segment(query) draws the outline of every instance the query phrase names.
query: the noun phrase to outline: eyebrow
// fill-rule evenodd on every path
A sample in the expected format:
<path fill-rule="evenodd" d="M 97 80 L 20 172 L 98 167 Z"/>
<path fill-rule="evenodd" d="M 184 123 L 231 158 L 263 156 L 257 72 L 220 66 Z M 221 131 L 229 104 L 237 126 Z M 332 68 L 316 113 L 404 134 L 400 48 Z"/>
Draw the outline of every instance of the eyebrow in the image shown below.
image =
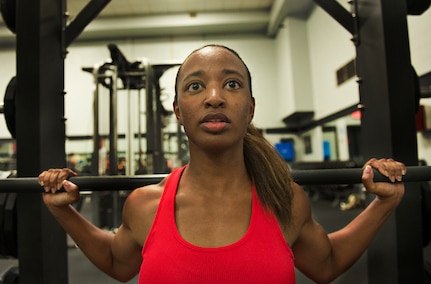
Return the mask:
<path fill-rule="evenodd" d="M 243 79 L 245 79 L 245 77 L 239 72 L 235 70 L 229 69 L 224 69 L 223 68 L 222 73 L 226 75 L 234 74 L 242 78 Z M 189 74 L 183 79 L 184 81 L 191 77 L 200 76 L 202 76 L 204 73 L 204 71 L 200 70 L 193 72 Z"/>
<path fill-rule="evenodd" d="M 196 71 L 191 73 L 184 77 L 183 81 L 185 81 L 189 79 L 187 78 L 198 76 L 202 76 L 200 75 L 204 74 L 204 72 L 200 70 L 198 71 Z"/>
<path fill-rule="evenodd" d="M 229 75 L 230 74 L 234 74 L 239 76 L 243 79 L 245 79 L 245 77 L 239 72 L 235 70 L 229 69 L 223 69 L 223 72 L 221 73 Z"/>

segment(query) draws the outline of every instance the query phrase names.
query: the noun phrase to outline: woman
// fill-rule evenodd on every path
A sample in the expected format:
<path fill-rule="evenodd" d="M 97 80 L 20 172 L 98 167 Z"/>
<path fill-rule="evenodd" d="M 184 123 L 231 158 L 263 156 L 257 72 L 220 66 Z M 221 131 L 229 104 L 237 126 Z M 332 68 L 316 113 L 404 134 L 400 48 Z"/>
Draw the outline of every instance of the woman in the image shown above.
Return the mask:
<path fill-rule="evenodd" d="M 66 179 L 76 174 L 68 169 L 51 169 L 40 174 L 39 181 L 46 191 L 43 198 L 47 207 L 88 258 L 99 268 L 118 280 L 127 281 L 139 273 L 139 283 L 295 283 L 294 265 L 314 281 L 323 283 L 332 281 L 350 267 L 366 249 L 379 229 L 404 196 L 404 185 L 400 182 L 405 171 L 404 164 L 388 159 L 372 159 L 365 164 L 362 179 L 367 191 L 376 195 L 375 199 L 362 213 L 343 229 L 328 235 L 312 218 L 310 204 L 304 191 L 292 181 L 286 164 L 252 124 L 255 104 L 252 94 L 250 72 L 236 52 L 223 46 L 209 45 L 192 52 L 177 73 L 174 109 L 178 122 L 183 126 L 189 140 L 190 158 L 188 165 L 174 171 L 159 184 L 138 188 L 130 194 L 124 205 L 123 222 L 115 235 L 106 232 L 89 223 L 69 205 L 79 200 L 79 189 Z M 372 166 L 391 179 L 392 183 L 373 183 Z M 56 193 L 63 186 L 66 192 Z"/>

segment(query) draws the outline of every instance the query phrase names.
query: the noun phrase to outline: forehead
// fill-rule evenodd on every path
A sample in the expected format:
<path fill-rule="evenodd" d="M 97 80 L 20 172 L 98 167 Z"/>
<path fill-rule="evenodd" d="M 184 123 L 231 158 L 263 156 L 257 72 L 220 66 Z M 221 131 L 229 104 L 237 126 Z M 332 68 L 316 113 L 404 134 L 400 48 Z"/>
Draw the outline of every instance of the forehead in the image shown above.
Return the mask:
<path fill-rule="evenodd" d="M 211 46 L 209 47 L 205 47 L 191 54 L 184 62 L 182 66 L 182 71 L 180 75 L 184 75 L 189 72 L 193 72 L 199 69 L 201 70 L 208 69 L 213 69 L 217 68 L 222 69 L 232 69 L 238 71 L 246 77 L 247 72 L 244 64 L 235 54 L 228 50 L 222 47 L 215 47 Z"/>

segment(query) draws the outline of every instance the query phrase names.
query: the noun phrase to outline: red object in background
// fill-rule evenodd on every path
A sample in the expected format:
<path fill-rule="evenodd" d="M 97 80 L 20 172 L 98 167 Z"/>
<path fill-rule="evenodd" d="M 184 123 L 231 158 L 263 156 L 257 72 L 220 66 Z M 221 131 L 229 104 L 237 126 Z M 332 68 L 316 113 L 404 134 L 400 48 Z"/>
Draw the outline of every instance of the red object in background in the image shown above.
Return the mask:
<path fill-rule="evenodd" d="M 362 114 L 360 110 L 359 110 L 352 112 L 351 117 L 354 119 L 360 120 L 362 116 Z"/>

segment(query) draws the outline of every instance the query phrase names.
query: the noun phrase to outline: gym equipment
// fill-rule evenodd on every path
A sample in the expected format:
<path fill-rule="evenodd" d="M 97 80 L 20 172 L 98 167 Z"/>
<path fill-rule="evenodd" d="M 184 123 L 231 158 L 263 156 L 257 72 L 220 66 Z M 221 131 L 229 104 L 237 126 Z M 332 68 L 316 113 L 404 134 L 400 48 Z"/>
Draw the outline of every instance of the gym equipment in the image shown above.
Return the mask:
<path fill-rule="evenodd" d="M 147 59 L 141 58 L 133 62 L 129 61 L 115 43 L 109 43 L 108 48 L 112 59 L 96 67 L 83 67 L 82 70 L 92 74 L 94 78 L 95 87 L 94 91 L 93 132 L 94 141 L 92 169 L 93 174 L 97 173 L 98 169 L 93 167 L 97 165 L 98 157 L 99 139 L 101 139 L 99 131 L 99 103 L 102 92 L 100 90 L 100 85 L 109 90 L 109 166 L 110 164 L 109 175 L 117 175 L 117 140 L 118 136 L 117 127 L 118 114 L 117 113 L 117 102 L 120 90 L 127 90 L 128 120 L 126 137 L 127 141 L 126 156 L 126 160 L 127 164 L 126 168 L 127 172 L 131 174 L 135 172 L 133 140 L 137 134 L 138 139 L 140 156 L 142 153 L 142 148 L 141 117 L 142 113 L 140 99 L 141 101 L 141 94 L 144 94 L 147 108 L 145 111 L 146 117 L 146 160 L 148 173 L 161 173 L 165 172 L 166 164 L 163 146 L 161 139 L 163 135 L 163 119 L 173 114 L 166 110 L 163 106 L 160 99 L 161 95 L 161 90 L 159 81 L 164 72 L 173 67 L 180 65 L 180 63 L 150 64 Z M 137 90 L 138 108 L 138 126 L 137 133 L 132 129 L 130 121 L 131 117 L 131 90 Z M 119 80 L 123 84 L 117 84 Z"/>
<path fill-rule="evenodd" d="M 4 103 L 3 110 L 7 127 L 10 133 L 13 138 L 16 138 L 16 116 L 15 118 L 16 113 L 15 109 L 16 87 L 16 78 L 14 75 L 10 81 L 7 86 L 4 98 Z"/>
<path fill-rule="evenodd" d="M 110 43 L 112 44 L 108 44 L 108 49 L 109 49 L 113 65 L 117 66 L 118 76 L 121 80 L 125 88 L 130 89 L 134 89 L 138 90 L 142 89 L 146 87 L 146 81 L 145 66 L 143 66 L 143 62 L 139 61 L 129 62 L 121 51 L 116 44 Z"/>
<path fill-rule="evenodd" d="M 42 188 L 38 183 L 38 178 L 34 177 L 23 177 L 21 178 L 12 178 L 0 179 L 0 255 L 7 256 L 17 257 L 17 222 L 16 201 L 17 193 L 36 194 L 43 192 Z M 168 174 L 151 174 L 153 175 L 129 176 L 81 176 L 71 177 L 69 180 L 78 185 L 80 190 L 101 191 L 108 191 L 133 190 L 143 186 L 160 182 Z M 328 184 L 352 184 L 361 183 L 362 168 L 345 168 L 341 169 L 292 170 L 293 179 L 298 183 L 303 185 Z M 411 166 L 407 168 L 407 173 L 403 178 L 403 182 L 431 181 L 431 166 Z M 390 182 L 386 177 L 382 175 L 376 170 L 373 171 L 375 175 L 374 180 L 381 182 Z M 429 233 L 424 236 L 424 243 L 428 243 L 430 238 Z M 428 208 L 430 204 L 426 203 L 424 208 Z M 427 226 L 428 222 L 424 222 L 424 226 Z"/>
<path fill-rule="evenodd" d="M 46 168 L 50 165 L 65 166 L 65 121 L 64 96 L 66 95 L 64 83 L 64 60 L 67 54 L 67 49 L 69 45 L 83 29 L 103 8 L 107 0 L 93 0 L 69 23 L 66 1 L 46 0 L 27 1 L 16 7 L 16 28 L 18 36 L 16 40 L 17 93 L 16 106 L 16 113 L 25 113 L 25 115 L 16 115 L 16 122 L 17 164 L 18 176 L 33 176 L 39 173 L 40 167 Z M 18 212 L 17 217 L 20 283 L 45 284 L 67 283 L 67 239 L 65 233 L 51 215 L 47 214 L 46 209 L 40 201 L 40 196 L 29 194 L 17 194 L 17 201 Z M 23 157 L 32 160 L 32 163 L 24 162 Z M 55 267 L 55 269 L 46 269 L 46 267 Z"/>
<path fill-rule="evenodd" d="M 0 0 L 0 8 L 2 17 L 8 29 L 12 31 L 15 35 L 16 31 L 16 0 Z"/>
<path fill-rule="evenodd" d="M 15 266 L 11 265 L 13 266 L 8 267 L 5 271 L 0 274 L 0 284 L 18 284 L 19 282 L 19 267 Z"/>
<path fill-rule="evenodd" d="M 81 176 L 71 177 L 69 180 L 79 186 L 81 190 L 104 191 L 132 190 L 143 186 L 160 182 L 168 174 L 156 174 L 152 175 L 130 176 Z M 292 171 L 293 179 L 299 184 L 305 185 L 316 184 L 350 184 L 361 183 L 362 168 L 352 168 L 348 169 L 329 169 L 307 170 L 300 170 Z M 24 177 L 20 178 L 9 178 L 0 180 L 0 193 L 6 192 L 33 193 L 43 191 L 36 177 Z M 407 168 L 407 173 L 403 178 L 403 182 L 431 181 L 431 166 L 411 166 Z M 375 181 L 384 182 L 390 182 L 388 179 L 374 169 Z"/>
<path fill-rule="evenodd" d="M 0 228 L 3 228 L 4 218 L 4 210 L 8 193 L 0 193 Z M 5 241 L 4 234 L 3 230 L 0 230 L 0 255 L 7 255 L 7 246 L 5 245 Z"/>
<path fill-rule="evenodd" d="M 408 15 L 420 15 L 424 13 L 430 6 L 431 2 L 430 0 L 408 0 L 406 1 L 407 5 L 407 11 Z"/>
<path fill-rule="evenodd" d="M 0 257 L 17 257 L 18 254 L 17 249 L 17 216 L 16 201 L 17 193 L 12 193 L 2 192 L 0 195 Z"/>
<path fill-rule="evenodd" d="M 18 257 L 17 242 L 17 218 L 16 203 L 17 193 L 8 193 L 6 201 L 4 208 L 3 231 L 4 236 L 5 244 L 7 244 L 6 249 L 7 255 L 14 257 Z"/>
<path fill-rule="evenodd" d="M 359 46 L 358 59 L 361 80 L 360 91 L 365 100 L 365 116 L 372 118 L 365 120 L 363 126 L 367 152 L 365 156 L 393 156 L 414 165 L 417 158 L 415 138 L 416 134 L 413 125 L 413 101 L 402 95 L 410 84 L 409 80 L 400 80 L 392 74 L 404 74 L 407 58 L 409 54 L 405 21 L 406 7 L 401 1 L 362 1 L 358 3 L 361 9 L 359 14 L 354 13 L 359 19 L 359 31 L 354 35 L 355 43 L 372 43 Z M 25 81 L 35 82 L 51 92 L 39 92 L 39 87 L 32 96 L 20 97 L 33 92 L 20 85 L 19 112 L 26 110 L 25 104 L 34 100 L 42 102 L 52 109 L 60 109 L 63 105 L 58 98 L 62 91 L 57 85 L 64 82 L 60 79 L 63 60 L 47 55 L 65 53 L 61 31 L 65 30 L 67 35 L 70 29 L 64 27 L 64 7 L 60 7 L 59 1 L 46 0 L 42 1 L 26 1 L 26 5 L 17 5 L 17 29 L 21 36 L 17 43 L 17 79 Z M 423 278 L 422 261 L 422 244 L 416 241 L 421 231 L 416 223 L 420 223 L 420 200 L 418 191 L 410 190 L 414 195 L 406 199 L 408 206 L 400 207 L 388 223 L 388 229 L 383 230 L 382 238 L 378 238 L 375 246 L 368 250 L 368 255 L 375 258 L 375 263 L 369 265 L 370 283 L 421 283 L 420 278 Z M 19 217 L 20 273 L 20 283 L 67 283 L 66 256 L 61 239 L 62 235 L 48 218 L 39 218 L 43 212 L 40 206 L 31 212 L 20 211 Z M 60 165 L 64 149 L 64 142 L 54 138 L 64 136 L 62 127 L 51 127 L 38 123 L 40 118 L 45 122 L 57 121 L 63 116 L 52 112 L 41 112 L 39 108 L 30 109 L 26 122 L 18 119 L 17 124 L 20 147 L 18 158 L 18 173 L 22 176 L 35 175 L 41 165 Z M 26 204 L 35 204 L 31 194 L 21 194 L 18 199 Z M 47 127 L 51 131 L 53 139 L 43 139 L 42 135 Z M 45 238 L 40 223 L 55 237 L 49 239 Z M 38 34 L 42 26 L 48 31 L 56 31 L 53 33 Z M 385 89 L 379 88 L 385 81 L 390 88 Z M 372 135 L 371 127 L 377 130 L 377 135 Z M 34 157 L 31 164 L 27 164 L 29 157 Z M 347 22 L 352 22 L 352 17 L 345 17 Z M 387 95 L 388 89 L 392 90 L 389 100 Z M 33 149 L 35 144 L 39 146 L 36 153 Z M 50 4 L 50 9 L 39 9 Z M 367 68 L 366 62 L 371 62 L 371 68 Z M 32 139 L 27 139 L 28 132 L 32 135 Z M 386 132 L 394 129 L 391 136 Z M 45 267 L 54 267 L 57 269 L 45 269 Z M 385 121 L 385 125 L 375 123 Z M 403 109 L 398 112 L 397 105 Z M 379 270 L 375 274 L 370 270 Z M 390 116 L 396 113 L 398 117 Z M 380 68 L 384 64 L 386 69 Z M 373 137 L 379 137 L 378 141 Z M 331 0 L 325 2 L 336 2 Z"/>

